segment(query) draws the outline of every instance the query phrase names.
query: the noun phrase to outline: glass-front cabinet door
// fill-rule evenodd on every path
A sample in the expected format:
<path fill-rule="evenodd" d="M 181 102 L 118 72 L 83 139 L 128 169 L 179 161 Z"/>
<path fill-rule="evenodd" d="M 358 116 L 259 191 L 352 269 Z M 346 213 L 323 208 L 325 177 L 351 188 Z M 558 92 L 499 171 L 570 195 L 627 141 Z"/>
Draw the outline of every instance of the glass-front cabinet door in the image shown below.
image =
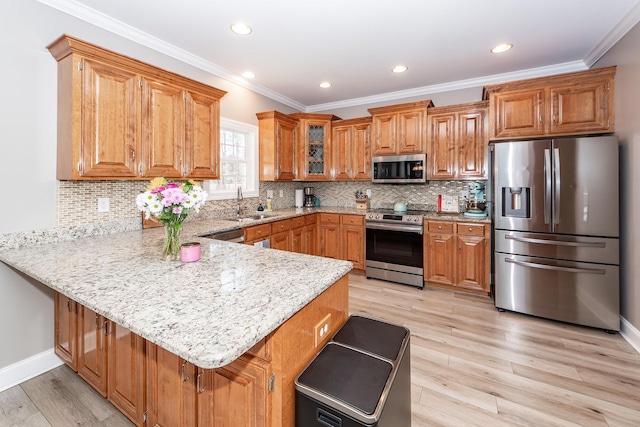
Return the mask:
<path fill-rule="evenodd" d="M 298 113 L 290 115 L 299 119 L 300 133 L 302 139 L 297 150 L 297 155 L 298 179 L 313 181 L 329 180 L 331 176 L 331 121 L 338 118 L 329 114 L 319 114 Z"/>

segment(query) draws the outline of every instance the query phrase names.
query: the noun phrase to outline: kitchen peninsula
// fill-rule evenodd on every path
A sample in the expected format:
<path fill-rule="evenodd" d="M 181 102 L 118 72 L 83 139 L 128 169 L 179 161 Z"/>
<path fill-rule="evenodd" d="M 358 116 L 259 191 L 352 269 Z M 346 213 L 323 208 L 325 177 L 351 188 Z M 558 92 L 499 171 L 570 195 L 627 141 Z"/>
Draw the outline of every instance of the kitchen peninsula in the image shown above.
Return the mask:
<path fill-rule="evenodd" d="M 152 229 L 106 235 L 47 245 L 25 247 L 0 253 L 0 260 L 55 290 L 62 301 L 55 309 L 70 308 L 77 327 L 76 337 L 67 337 L 67 344 L 76 354 L 66 363 L 81 372 L 74 364 L 81 360 L 90 365 L 99 357 L 110 360 L 102 373 L 108 377 L 132 370 L 128 387 L 133 397 L 118 400 L 119 392 L 112 400 L 112 391 L 122 386 L 122 381 L 103 379 L 105 395 L 135 423 L 162 426 L 185 425 L 214 425 L 225 420 L 224 425 L 253 425 L 294 426 L 293 379 L 346 318 L 348 311 L 348 273 L 353 265 L 349 262 L 194 237 L 220 227 L 220 221 L 194 221 L 185 225 L 182 241 L 199 241 L 202 246 L 201 260 L 193 263 L 169 262 L 160 259 L 164 230 Z M 127 333 L 129 343 L 144 343 L 129 352 L 143 355 L 137 368 L 112 364 L 131 361 L 122 359 L 122 348 L 112 351 L 108 345 L 116 346 Z M 327 321 L 330 331 L 319 341 L 315 329 Z M 102 341 L 106 347 L 98 357 Z M 104 334 L 109 338 L 96 339 Z"/>

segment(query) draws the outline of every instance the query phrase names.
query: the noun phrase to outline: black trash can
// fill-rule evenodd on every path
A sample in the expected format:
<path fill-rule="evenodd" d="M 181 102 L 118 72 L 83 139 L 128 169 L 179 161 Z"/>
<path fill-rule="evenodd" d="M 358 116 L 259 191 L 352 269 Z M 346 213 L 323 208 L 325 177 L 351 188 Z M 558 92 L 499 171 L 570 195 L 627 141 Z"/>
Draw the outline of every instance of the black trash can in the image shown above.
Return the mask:
<path fill-rule="evenodd" d="M 327 427 L 375 426 L 380 427 L 411 427 L 410 346 L 410 333 L 406 328 L 359 315 L 352 315 L 295 381 L 296 391 L 296 427 L 322 426 Z"/>

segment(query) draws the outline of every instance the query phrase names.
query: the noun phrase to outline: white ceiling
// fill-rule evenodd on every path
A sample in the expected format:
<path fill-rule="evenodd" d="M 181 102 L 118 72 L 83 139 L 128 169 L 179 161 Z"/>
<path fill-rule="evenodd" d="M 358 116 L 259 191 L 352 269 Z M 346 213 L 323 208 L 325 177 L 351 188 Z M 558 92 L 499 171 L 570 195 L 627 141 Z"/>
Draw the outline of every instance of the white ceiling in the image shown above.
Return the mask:
<path fill-rule="evenodd" d="M 640 0 L 293 0 L 38 0 L 48 5 L 245 86 L 301 111 L 316 111 L 458 89 L 511 80 L 587 69 L 640 20 Z M 230 31 L 229 26 L 239 20 L 254 28 L 250 36 L 238 36 Z M 514 49 L 501 55 L 490 54 L 489 49 L 501 42 L 513 43 Z M 407 65 L 410 69 L 401 75 L 389 71 L 397 64 Z M 250 82 L 238 76 L 248 69 L 258 76 Z M 317 84 L 326 80 L 334 85 L 328 89 L 320 89 Z"/>

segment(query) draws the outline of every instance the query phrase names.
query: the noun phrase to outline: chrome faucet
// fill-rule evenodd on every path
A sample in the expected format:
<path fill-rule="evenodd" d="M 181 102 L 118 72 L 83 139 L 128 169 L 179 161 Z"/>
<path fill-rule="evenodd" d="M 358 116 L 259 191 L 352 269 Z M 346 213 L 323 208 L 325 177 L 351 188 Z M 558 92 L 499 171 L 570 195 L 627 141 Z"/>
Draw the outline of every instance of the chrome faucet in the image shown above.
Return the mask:
<path fill-rule="evenodd" d="M 241 214 L 241 202 L 243 199 L 243 197 L 241 185 L 238 185 L 237 192 L 237 215 L 240 216 Z"/>

